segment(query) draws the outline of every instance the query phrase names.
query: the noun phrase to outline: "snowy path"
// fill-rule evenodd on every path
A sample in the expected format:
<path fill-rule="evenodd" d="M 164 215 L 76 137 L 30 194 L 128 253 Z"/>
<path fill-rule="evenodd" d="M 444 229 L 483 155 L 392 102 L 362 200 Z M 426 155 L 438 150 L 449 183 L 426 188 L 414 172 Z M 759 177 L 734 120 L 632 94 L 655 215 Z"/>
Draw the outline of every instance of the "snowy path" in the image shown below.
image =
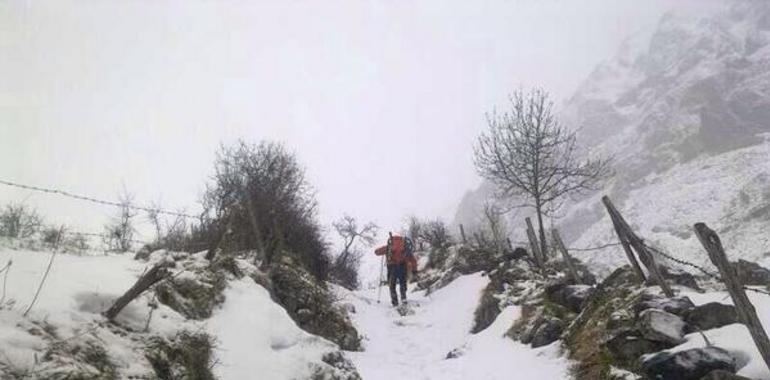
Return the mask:
<path fill-rule="evenodd" d="M 518 307 L 506 308 L 492 326 L 477 335 L 469 334 L 473 319 L 473 314 L 482 290 L 489 280 L 477 274 L 462 277 L 427 297 L 420 293 L 409 293 L 415 314 L 402 317 L 387 303 L 387 290 L 383 289 L 383 303 L 376 303 L 376 293 L 371 290 L 357 292 L 350 301 L 356 305 L 357 313 L 353 316 L 360 331 L 366 336 L 364 352 L 350 354 L 364 380 L 397 379 L 467 379 L 472 378 L 495 379 L 566 379 L 569 362 L 559 356 L 554 347 L 534 350 L 502 336 L 519 314 Z M 464 352 L 458 359 L 446 359 L 447 353 L 458 348 Z"/>

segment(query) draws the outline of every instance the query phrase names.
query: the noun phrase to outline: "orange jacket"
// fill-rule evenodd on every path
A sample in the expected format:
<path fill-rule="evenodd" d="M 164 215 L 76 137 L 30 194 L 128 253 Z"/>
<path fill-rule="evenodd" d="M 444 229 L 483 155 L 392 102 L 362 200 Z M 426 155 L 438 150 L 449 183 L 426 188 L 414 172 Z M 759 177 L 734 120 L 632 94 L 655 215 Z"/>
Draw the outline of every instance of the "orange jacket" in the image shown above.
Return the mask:
<path fill-rule="evenodd" d="M 416 268 L 417 264 L 416 259 L 414 255 L 405 255 L 404 239 L 398 235 L 393 235 L 390 246 L 390 254 L 387 258 L 387 265 L 396 265 L 406 263 L 411 268 Z M 378 247 L 375 251 L 375 254 L 379 256 L 387 255 L 388 251 L 388 245 Z"/>

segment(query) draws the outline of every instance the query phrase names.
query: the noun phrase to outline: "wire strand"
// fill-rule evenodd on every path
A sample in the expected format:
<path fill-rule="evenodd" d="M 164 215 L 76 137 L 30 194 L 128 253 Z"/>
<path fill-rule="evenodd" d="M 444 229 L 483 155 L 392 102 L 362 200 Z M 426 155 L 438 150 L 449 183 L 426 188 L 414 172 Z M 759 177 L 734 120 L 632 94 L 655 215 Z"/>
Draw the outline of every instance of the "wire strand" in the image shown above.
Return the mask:
<path fill-rule="evenodd" d="M 173 216 L 197 219 L 200 217 L 194 215 L 178 212 L 164 210 L 148 207 L 130 205 L 112 201 L 108 201 L 86 196 L 74 194 L 63 190 L 55 189 L 50 189 L 34 186 L 21 184 L 5 180 L 0 179 L 0 184 L 12 187 L 51 194 L 55 194 L 83 201 L 116 207 L 126 207 L 130 209 Z"/>

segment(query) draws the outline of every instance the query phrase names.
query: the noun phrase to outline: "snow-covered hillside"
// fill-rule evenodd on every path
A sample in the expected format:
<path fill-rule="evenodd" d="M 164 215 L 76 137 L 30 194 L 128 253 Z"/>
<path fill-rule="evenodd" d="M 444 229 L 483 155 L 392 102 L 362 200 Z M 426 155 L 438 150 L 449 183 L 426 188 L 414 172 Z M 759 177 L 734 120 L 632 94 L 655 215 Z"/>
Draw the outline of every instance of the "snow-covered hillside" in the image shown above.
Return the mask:
<path fill-rule="evenodd" d="M 51 252 L 9 248 L 9 243 L 0 246 L 0 267 L 12 261 L 9 271 L 0 273 L 3 300 L 0 304 L 0 379 L 55 379 L 89 375 L 101 379 L 156 378 L 155 363 L 150 359 L 157 340 L 173 342 L 180 333 L 207 334 L 213 338 L 213 373 L 220 379 L 306 379 L 321 371 L 335 373 L 323 356 L 336 354 L 340 350 L 334 343 L 301 330 L 284 309 L 272 300 L 268 291 L 249 277 L 231 278 L 224 294 L 224 302 L 209 319 L 191 320 L 155 300 L 152 292 L 148 292 L 128 305 L 119 315 L 115 324 L 109 323 L 101 314 L 119 296 L 131 287 L 139 276 L 152 264 L 134 260 L 129 255 L 77 255 L 59 253 L 55 256 L 50 273 L 34 306 L 26 317 L 22 314 L 33 298 L 51 257 Z M 187 264 L 173 271 L 176 278 L 193 277 L 190 268 L 205 262 L 201 254 L 173 253 L 174 259 Z M 246 271 L 251 267 L 248 263 L 239 260 L 238 265 Z M 199 363 L 206 368 L 210 363 Z M 157 307 L 151 314 L 151 305 Z"/>
<path fill-rule="evenodd" d="M 702 262 L 704 256 L 690 229 L 695 222 L 706 222 L 720 233 L 731 257 L 757 260 L 770 250 L 766 231 L 770 228 L 770 202 L 768 164 L 770 157 L 770 3 L 759 1 L 737 1 L 722 4 L 702 14 L 669 14 L 663 17 L 655 29 L 629 38 L 613 58 L 599 65 L 561 109 L 560 118 L 563 123 L 579 129 L 578 140 L 592 152 L 613 157 L 614 178 L 606 183 L 600 191 L 569 202 L 554 221 L 568 244 L 574 247 L 588 247 L 616 240 L 600 200 L 601 195 L 608 195 L 642 236 L 687 260 Z M 608 250 L 583 254 L 581 258 L 602 266 L 605 272 L 623 260 L 621 250 Z M 458 218 L 468 220 L 469 210 L 490 192 L 483 187 L 467 197 L 459 207 Z M 515 233 L 517 240 L 525 240 L 521 230 L 523 217 L 532 214 L 529 210 L 516 210 L 510 224 L 520 230 Z"/>

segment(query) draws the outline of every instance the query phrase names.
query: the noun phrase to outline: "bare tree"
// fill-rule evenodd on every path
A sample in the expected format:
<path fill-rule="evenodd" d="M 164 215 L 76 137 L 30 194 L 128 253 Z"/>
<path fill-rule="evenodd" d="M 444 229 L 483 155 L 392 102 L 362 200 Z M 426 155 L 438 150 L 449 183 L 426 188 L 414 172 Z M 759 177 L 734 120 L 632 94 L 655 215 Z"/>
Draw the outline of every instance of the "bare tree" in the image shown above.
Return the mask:
<path fill-rule="evenodd" d="M 424 223 L 421 229 L 420 239 L 426 241 L 432 248 L 439 249 L 447 248 L 452 242 L 451 236 L 445 223 L 440 220 L 432 220 Z"/>
<path fill-rule="evenodd" d="M 119 197 L 120 210 L 118 215 L 110 222 L 105 227 L 105 236 L 103 240 L 109 251 L 120 252 L 126 252 L 130 250 L 133 244 L 134 236 L 136 231 L 134 227 L 134 218 L 137 214 L 133 206 L 134 200 L 134 195 L 125 190 Z"/>
<path fill-rule="evenodd" d="M 558 202 L 566 195 L 592 189 L 600 179 L 609 174 L 609 159 L 581 159 L 576 142 L 576 134 L 562 126 L 552 112 L 553 104 L 545 90 L 536 89 L 526 94 L 520 90 L 511 95 L 510 112 L 488 115 L 488 130 L 481 134 L 475 147 L 474 163 L 480 175 L 494 183 L 502 195 L 509 198 L 523 196 L 528 205 L 536 210 L 542 251 L 546 252 L 546 239 L 543 217 L 548 205 Z"/>
<path fill-rule="evenodd" d="M 332 224 L 334 228 L 343 240 L 343 249 L 341 255 L 345 258 L 350 252 L 351 248 L 357 239 L 368 246 L 374 244 L 379 227 L 375 224 L 371 222 L 359 227 L 356 219 L 348 215 L 344 215 L 341 219 Z"/>
<path fill-rule="evenodd" d="M 492 239 L 492 243 L 497 254 L 502 256 L 507 236 L 507 224 L 503 216 L 504 212 L 499 206 L 492 202 L 489 201 L 484 204 L 483 213 L 485 229 L 489 231 Z"/>
<path fill-rule="evenodd" d="M 419 250 L 423 250 L 423 238 L 422 240 L 421 235 L 423 228 L 423 222 L 415 216 L 413 215 L 408 217 L 407 216 L 406 225 L 406 235 L 417 245 Z"/>
<path fill-rule="evenodd" d="M 7 204 L 0 215 L 0 235 L 8 237 L 19 238 L 26 238 L 32 236 L 40 230 L 43 222 L 42 217 L 38 214 L 36 210 L 21 203 Z"/>
<path fill-rule="evenodd" d="M 360 227 L 355 218 L 345 214 L 341 219 L 332 223 L 332 226 L 343 240 L 343 247 L 342 252 L 338 255 L 333 264 L 332 271 L 334 276 L 344 285 L 350 288 L 356 288 L 358 285 L 358 279 L 357 275 L 361 257 L 361 252 L 354 247 L 357 241 L 367 246 L 374 244 L 379 227 L 375 224 L 370 222 Z"/>

